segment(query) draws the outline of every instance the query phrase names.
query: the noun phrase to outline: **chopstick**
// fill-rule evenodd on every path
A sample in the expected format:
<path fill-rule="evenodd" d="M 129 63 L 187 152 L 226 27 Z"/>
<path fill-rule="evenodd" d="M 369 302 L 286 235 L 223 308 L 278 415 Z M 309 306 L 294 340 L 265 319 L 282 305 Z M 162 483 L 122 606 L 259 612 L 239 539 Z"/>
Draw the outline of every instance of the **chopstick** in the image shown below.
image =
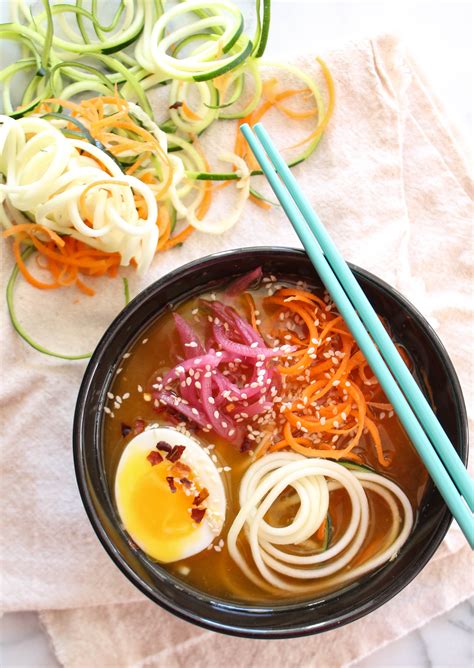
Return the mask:
<path fill-rule="evenodd" d="M 256 125 L 253 133 L 248 124 L 242 124 L 241 130 L 303 245 L 315 268 L 367 360 L 442 496 L 471 546 L 474 547 L 474 520 L 471 512 L 474 508 L 474 485 L 450 441 L 378 318 L 370 303 L 285 163 L 261 124 Z"/>

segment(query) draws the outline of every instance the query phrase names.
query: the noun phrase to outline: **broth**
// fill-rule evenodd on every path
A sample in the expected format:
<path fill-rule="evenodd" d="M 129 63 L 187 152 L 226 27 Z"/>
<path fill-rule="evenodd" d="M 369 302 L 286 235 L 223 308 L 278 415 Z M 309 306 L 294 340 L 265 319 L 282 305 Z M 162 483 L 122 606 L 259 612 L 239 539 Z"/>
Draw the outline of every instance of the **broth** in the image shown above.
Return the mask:
<path fill-rule="evenodd" d="M 109 389 L 113 396 L 131 394 L 119 404 L 109 404 L 113 414 L 104 415 L 103 452 L 108 485 L 113 498 L 115 474 L 122 452 L 133 436 L 133 427 L 138 420 L 147 425 L 174 426 L 178 422 L 185 424 L 170 411 L 156 412 L 150 390 L 155 378 L 175 365 L 180 346 L 171 310 L 158 317 L 135 343 L 124 358 L 122 366 Z M 305 581 L 305 590 L 302 595 L 270 588 L 259 588 L 244 575 L 230 556 L 225 539 L 232 522 L 239 510 L 239 489 L 241 477 L 252 462 L 252 452 L 241 452 L 213 432 L 206 433 L 188 422 L 185 427 L 204 446 L 214 445 L 214 453 L 221 468 L 230 467 L 230 471 L 222 471 L 227 497 L 226 523 L 216 543 L 223 539 L 222 550 L 208 549 L 191 557 L 162 566 L 180 579 L 211 596 L 249 603 L 267 603 L 275 600 L 313 597 L 340 588 L 325 577 L 313 582 Z M 392 454 L 390 466 L 382 469 L 367 434 L 363 435 L 357 451 L 362 463 L 381 473 L 400 486 L 407 496 L 415 512 L 420 503 L 427 484 L 427 472 L 396 417 L 392 414 L 387 414 L 377 423 L 385 451 Z M 376 552 L 390 522 L 389 513 L 385 504 L 376 494 L 368 491 L 371 521 L 369 530 L 360 553 L 372 554 Z M 185 302 L 174 310 L 191 323 L 202 339 L 209 328 L 207 317 L 196 312 L 201 298 L 229 300 L 221 290 Z M 332 538 L 336 539 L 345 529 L 350 506 L 347 494 L 340 489 L 330 493 L 336 502 L 331 504 Z M 263 302 L 267 291 L 263 287 L 250 292 L 264 324 L 272 309 Z M 243 315 L 247 315 L 243 297 L 232 298 L 231 304 Z M 249 548 L 242 536 L 239 541 L 240 550 L 251 561 Z M 359 554 L 350 563 L 357 566 Z M 267 519 L 272 521 L 270 512 Z"/>

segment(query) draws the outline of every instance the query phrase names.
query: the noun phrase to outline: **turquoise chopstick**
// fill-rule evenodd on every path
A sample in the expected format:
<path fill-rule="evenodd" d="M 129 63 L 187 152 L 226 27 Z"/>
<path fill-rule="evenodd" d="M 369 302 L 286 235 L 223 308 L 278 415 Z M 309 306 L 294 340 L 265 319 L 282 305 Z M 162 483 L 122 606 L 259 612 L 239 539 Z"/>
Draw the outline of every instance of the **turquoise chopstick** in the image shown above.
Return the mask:
<path fill-rule="evenodd" d="M 392 373 L 399 384 L 441 459 L 449 464 L 449 473 L 471 510 L 474 511 L 474 484 L 443 428 L 404 362 L 356 279 L 307 199 L 290 170 L 272 142 L 267 132 L 261 124 L 256 124 L 254 130 L 270 159 L 297 205 L 342 286 L 374 340 Z"/>
<path fill-rule="evenodd" d="M 337 277 L 323 253 L 310 228 L 294 200 L 281 181 L 265 152 L 263 147 L 248 125 L 244 124 L 241 129 L 271 186 L 291 222 L 319 275 L 376 376 L 428 471 L 471 546 L 474 547 L 474 520 L 472 514 L 462 498 L 413 411 L 372 340 Z M 449 456 L 446 461 L 451 462 Z"/>

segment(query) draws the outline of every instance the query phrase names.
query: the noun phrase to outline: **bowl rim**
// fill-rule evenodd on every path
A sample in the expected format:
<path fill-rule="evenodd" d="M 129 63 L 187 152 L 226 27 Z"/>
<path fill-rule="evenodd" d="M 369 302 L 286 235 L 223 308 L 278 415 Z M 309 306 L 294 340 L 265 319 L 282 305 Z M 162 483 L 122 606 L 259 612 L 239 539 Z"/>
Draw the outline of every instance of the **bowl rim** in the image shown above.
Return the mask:
<path fill-rule="evenodd" d="M 447 505 L 434 537 L 427 542 L 414 567 L 401 578 L 394 580 L 367 604 L 348 611 L 330 624 L 324 620 L 293 628 L 260 629 L 250 624 L 246 627 L 226 624 L 203 618 L 188 611 L 186 607 L 170 601 L 158 591 L 147 585 L 122 557 L 102 525 L 87 484 L 87 471 L 83 456 L 85 445 L 82 436 L 82 426 L 88 393 L 101 359 L 110 342 L 122 326 L 125 316 L 128 321 L 144 302 L 186 273 L 194 271 L 209 261 L 222 260 L 232 261 L 244 254 L 261 253 L 308 257 L 303 249 L 277 246 L 249 246 L 210 254 L 196 259 L 172 270 L 152 283 L 134 297 L 117 315 L 109 325 L 97 344 L 86 368 L 80 387 L 75 408 L 72 433 L 73 457 L 76 481 L 84 508 L 91 524 L 100 542 L 114 563 L 133 585 L 156 604 L 178 617 L 206 629 L 239 637 L 272 639 L 300 637 L 331 630 L 358 619 L 367 614 L 374 611 L 395 596 L 415 578 L 427 564 L 445 537 L 453 518 Z M 461 458 L 467 463 L 469 438 L 467 412 L 460 382 L 451 359 L 438 335 L 428 321 L 412 303 L 397 290 L 374 274 L 349 262 L 350 268 L 365 279 L 380 288 L 401 304 L 416 320 L 420 321 L 439 353 L 452 386 L 458 413 L 459 439 L 462 449 Z M 260 605 L 245 605 L 229 602 L 228 608 L 254 613 L 271 610 L 271 606 Z M 317 600 L 307 600 L 278 607 L 279 611 L 312 606 Z"/>

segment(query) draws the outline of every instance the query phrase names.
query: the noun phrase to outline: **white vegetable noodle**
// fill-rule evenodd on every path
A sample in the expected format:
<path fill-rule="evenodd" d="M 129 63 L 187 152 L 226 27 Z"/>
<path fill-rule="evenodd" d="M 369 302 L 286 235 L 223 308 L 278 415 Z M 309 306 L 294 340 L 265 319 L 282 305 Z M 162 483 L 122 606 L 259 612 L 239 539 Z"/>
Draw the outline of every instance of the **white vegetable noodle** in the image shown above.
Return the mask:
<path fill-rule="evenodd" d="M 398 486 L 381 475 L 363 470 L 350 470 L 341 464 L 324 459 L 310 459 L 296 453 L 278 452 L 264 457 L 252 464 L 243 476 L 240 489 L 240 510 L 230 529 L 227 540 L 230 555 L 249 579 L 260 585 L 265 584 L 288 591 L 304 591 L 304 587 L 295 583 L 295 580 L 316 580 L 329 577 L 329 584 L 339 585 L 356 579 L 394 558 L 410 534 L 413 524 L 413 512 L 408 498 Z M 297 554 L 290 550 L 313 537 L 329 512 L 331 492 L 341 488 L 347 492 L 351 505 L 351 515 L 344 531 L 335 542 L 308 554 Z M 387 505 L 392 520 L 377 553 L 351 569 L 350 564 L 358 554 L 367 536 L 371 518 L 366 491 L 379 495 Z M 287 526 L 277 527 L 271 525 L 264 518 L 275 503 L 283 501 L 279 497 L 289 487 L 293 488 L 299 506 L 293 518 Z M 243 530 L 250 546 L 253 561 L 261 577 L 257 576 L 254 570 L 242 554 L 237 544 L 239 536 Z"/>
<path fill-rule="evenodd" d="M 226 0 L 188 0 L 187 2 L 173 6 L 162 14 L 151 28 L 151 24 L 154 19 L 153 12 L 148 10 L 145 15 L 144 30 L 135 50 L 136 59 L 145 70 L 161 75 L 163 80 L 170 77 L 176 80 L 191 80 L 196 76 L 218 76 L 223 68 L 230 67 L 237 62 L 239 54 L 245 54 L 250 44 L 249 38 L 243 35 L 239 38 L 243 22 L 242 14 L 236 5 Z M 187 39 L 196 39 L 196 35 L 201 38 L 199 45 L 188 55 L 181 57 L 168 52 Z M 201 10 L 209 12 L 208 16 L 189 22 L 189 18 Z M 187 15 L 188 23 L 175 27 L 176 20 Z M 231 53 L 226 53 L 231 44 L 235 46 Z M 209 29 L 213 29 L 212 34 L 208 33 Z M 216 39 L 216 32 L 221 34 Z"/>
<path fill-rule="evenodd" d="M 218 157 L 221 161 L 230 163 L 237 168 L 236 173 L 239 178 L 235 183 L 237 191 L 237 200 L 233 206 L 232 211 L 227 217 L 219 216 L 214 221 L 209 219 L 199 220 L 195 212 L 202 200 L 202 190 L 189 206 L 182 201 L 182 194 L 177 190 L 184 176 L 184 169 L 181 161 L 174 163 L 174 178 L 169 190 L 170 199 L 176 210 L 178 219 L 184 219 L 199 231 L 210 234 L 221 234 L 233 227 L 240 217 L 250 192 L 250 170 L 242 158 L 231 152 L 224 152 Z"/>
<path fill-rule="evenodd" d="M 5 177 L 0 185 L 1 223 L 10 227 L 11 211 L 25 212 L 31 220 L 62 235 L 69 235 L 102 251 L 120 253 L 122 265 L 127 266 L 133 257 L 140 273 L 147 270 L 155 253 L 159 236 L 157 224 L 158 207 L 155 194 L 149 186 L 134 176 L 124 174 L 118 164 L 103 150 L 85 141 L 65 137 L 63 133 L 49 121 L 33 116 L 14 120 L 6 116 L 0 116 L 0 171 Z M 152 131 L 166 152 L 166 139 L 155 125 Z M 135 195 L 140 195 L 145 204 L 146 216 L 140 214 L 135 201 Z"/>

